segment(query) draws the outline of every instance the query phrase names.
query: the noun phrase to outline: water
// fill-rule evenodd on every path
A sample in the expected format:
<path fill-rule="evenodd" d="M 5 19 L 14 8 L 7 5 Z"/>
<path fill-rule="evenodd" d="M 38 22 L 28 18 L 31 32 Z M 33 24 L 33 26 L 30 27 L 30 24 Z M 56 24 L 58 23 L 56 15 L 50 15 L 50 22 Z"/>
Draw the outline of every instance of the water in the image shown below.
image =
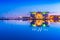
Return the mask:
<path fill-rule="evenodd" d="M 10 24 L 10 23 L 7 24 L 8 23 L 0 22 L 0 40 L 2 39 L 2 40 L 57 40 L 60 39 L 60 28 L 56 28 L 56 27 L 48 27 L 47 30 L 45 30 L 44 29 L 42 31 L 38 31 L 38 29 L 36 28 L 37 30 L 31 30 L 34 29 L 33 27 L 30 27 L 28 25 L 18 25 L 18 24 L 16 25 L 15 24 Z M 48 31 L 47 31 L 48 30 Z"/>

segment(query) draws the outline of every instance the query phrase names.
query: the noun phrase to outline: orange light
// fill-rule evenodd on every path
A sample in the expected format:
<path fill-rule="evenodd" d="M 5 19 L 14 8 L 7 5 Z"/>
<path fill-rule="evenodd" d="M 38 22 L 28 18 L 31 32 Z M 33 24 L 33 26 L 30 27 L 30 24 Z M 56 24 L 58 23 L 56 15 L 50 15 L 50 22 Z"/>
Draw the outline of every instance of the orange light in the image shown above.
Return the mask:
<path fill-rule="evenodd" d="M 54 22 L 54 20 L 52 19 L 48 20 L 51 22 Z"/>
<path fill-rule="evenodd" d="M 50 19 L 53 19 L 54 17 L 55 16 L 50 16 Z"/>
<path fill-rule="evenodd" d="M 59 19 L 60 17 L 60 16 L 58 17 Z"/>
<path fill-rule="evenodd" d="M 35 15 L 36 19 L 43 19 L 43 15 L 39 13 L 38 13 Z"/>
<path fill-rule="evenodd" d="M 36 20 L 35 24 L 38 26 L 42 25 L 43 21 L 44 20 Z"/>
<path fill-rule="evenodd" d="M 60 20 L 57 21 L 60 22 Z"/>

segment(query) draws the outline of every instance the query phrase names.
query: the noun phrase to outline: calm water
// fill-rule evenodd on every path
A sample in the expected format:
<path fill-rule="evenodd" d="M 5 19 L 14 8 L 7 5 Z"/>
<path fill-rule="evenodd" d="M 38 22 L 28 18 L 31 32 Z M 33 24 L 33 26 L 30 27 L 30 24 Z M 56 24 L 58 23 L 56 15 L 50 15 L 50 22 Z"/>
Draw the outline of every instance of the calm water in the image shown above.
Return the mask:
<path fill-rule="evenodd" d="M 55 27 L 50 27 L 46 28 L 48 29 L 48 31 L 43 29 L 42 31 L 34 30 L 36 31 L 32 30 L 33 28 L 34 27 L 29 27 L 29 25 L 24 25 L 12 24 L 8 23 L 8 24 L 4 22 L 0 22 L 0 40 L 56 40 L 60 39 L 60 28 L 58 27 L 57 29 L 57 27 L 53 25 Z"/>

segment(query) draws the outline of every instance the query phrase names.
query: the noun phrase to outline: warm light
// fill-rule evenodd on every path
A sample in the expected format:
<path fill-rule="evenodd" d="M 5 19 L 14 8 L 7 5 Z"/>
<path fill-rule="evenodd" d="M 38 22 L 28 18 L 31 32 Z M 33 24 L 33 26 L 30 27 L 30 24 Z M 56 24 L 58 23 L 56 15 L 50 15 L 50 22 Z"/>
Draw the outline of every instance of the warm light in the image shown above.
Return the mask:
<path fill-rule="evenodd" d="M 36 20 L 35 24 L 38 26 L 41 26 L 43 22 L 43 20 Z"/>
<path fill-rule="evenodd" d="M 58 17 L 59 19 L 60 17 L 60 16 Z"/>
<path fill-rule="evenodd" d="M 43 19 L 43 15 L 39 13 L 38 13 L 35 15 L 36 19 Z"/>
<path fill-rule="evenodd" d="M 54 22 L 54 20 L 52 19 L 48 20 L 51 22 Z"/>
<path fill-rule="evenodd" d="M 50 19 L 54 18 L 54 16 L 50 16 Z"/>
<path fill-rule="evenodd" d="M 60 20 L 57 21 L 60 22 Z"/>

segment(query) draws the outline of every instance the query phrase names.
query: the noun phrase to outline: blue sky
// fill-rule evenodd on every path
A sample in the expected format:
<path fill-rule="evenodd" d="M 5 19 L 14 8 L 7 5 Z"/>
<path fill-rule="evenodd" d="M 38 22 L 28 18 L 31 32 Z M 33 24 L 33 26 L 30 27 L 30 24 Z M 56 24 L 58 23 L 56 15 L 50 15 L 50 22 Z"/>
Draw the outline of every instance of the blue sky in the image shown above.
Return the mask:
<path fill-rule="evenodd" d="M 32 10 L 32 11 L 40 11 L 40 9 L 44 11 L 46 10 L 52 9 L 53 7 L 55 7 L 54 9 L 56 10 L 56 9 L 59 9 L 60 7 L 59 5 L 60 5 L 60 1 L 57 0 L 2 0 L 0 1 L 0 13 L 2 15 L 9 13 L 11 14 L 10 12 L 12 11 L 13 13 L 15 13 L 14 11 L 16 11 L 16 13 L 21 14 L 21 12 L 23 12 L 24 13 L 24 10 L 26 10 L 27 12 L 30 12 Z M 46 9 L 44 10 L 44 8 Z M 53 5 L 53 4 L 55 4 Z M 55 6 L 56 6 L 56 7 Z M 59 6 L 59 7 L 58 6 Z M 57 7 L 57 8 L 56 8 Z M 22 11 L 21 10 L 22 10 Z M 51 11 L 52 11 L 52 10 Z"/>

